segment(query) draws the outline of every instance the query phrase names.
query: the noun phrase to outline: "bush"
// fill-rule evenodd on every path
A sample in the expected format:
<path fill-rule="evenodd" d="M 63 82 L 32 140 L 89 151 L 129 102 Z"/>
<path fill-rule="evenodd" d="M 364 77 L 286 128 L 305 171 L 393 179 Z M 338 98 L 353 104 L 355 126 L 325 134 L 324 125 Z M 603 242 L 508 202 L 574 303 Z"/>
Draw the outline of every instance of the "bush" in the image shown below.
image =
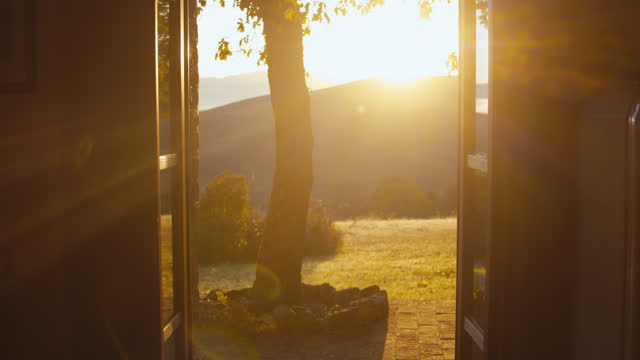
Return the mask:
<path fill-rule="evenodd" d="M 249 204 L 248 186 L 244 176 L 235 175 L 230 172 L 224 172 L 215 178 L 211 183 L 207 185 L 205 191 L 200 200 L 200 222 L 199 263 L 213 263 L 224 261 L 240 260 L 244 257 L 248 245 L 247 238 L 248 230 L 251 225 L 251 210 Z"/>
<path fill-rule="evenodd" d="M 381 186 L 375 192 L 373 198 L 373 204 L 377 215 L 386 218 L 430 218 L 438 215 L 437 209 L 432 198 L 415 184 L 407 180 L 399 178 L 391 178 L 385 180 Z"/>
<path fill-rule="evenodd" d="M 219 175 L 208 185 L 200 201 L 200 237 L 198 247 L 198 260 L 200 264 L 213 264 L 223 262 L 255 262 L 264 233 L 265 225 L 265 215 L 249 206 L 248 186 L 245 177 L 227 171 Z M 309 210 L 306 232 L 304 242 L 304 254 L 312 256 L 328 255 L 336 252 L 342 246 L 342 233 L 336 228 L 328 214 L 326 207 L 320 206 Z"/>
<path fill-rule="evenodd" d="M 313 207 L 309 210 L 306 230 L 304 242 L 304 256 L 323 256 L 335 253 L 342 246 L 342 242 L 343 233 L 336 227 L 328 213 L 326 207 Z M 248 244 L 246 253 L 248 261 L 256 261 L 257 255 L 260 243 L 264 234 L 265 220 L 265 215 L 259 212 L 254 212 L 251 219 L 251 223 L 247 237 Z"/>
<path fill-rule="evenodd" d="M 439 210 L 441 215 L 448 216 L 453 216 L 457 215 L 458 188 L 457 183 L 450 183 L 446 188 L 439 200 Z"/>
<path fill-rule="evenodd" d="M 243 257 L 244 260 L 252 262 L 256 260 L 260 244 L 264 233 L 265 221 L 265 215 L 261 212 L 257 210 L 253 209 L 249 223 L 247 229 L 247 245 L 246 250 Z"/>
<path fill-rule="evenodd" d="M 308 214 L 307 225 L 304 248 L 304 252 L 305 256 L 321 256 L 333 254 L 339 250 L 343 242 L 343 233 L 337 228 L 328 214 L 326 207 L 321 206 L 312 206 Z"/>

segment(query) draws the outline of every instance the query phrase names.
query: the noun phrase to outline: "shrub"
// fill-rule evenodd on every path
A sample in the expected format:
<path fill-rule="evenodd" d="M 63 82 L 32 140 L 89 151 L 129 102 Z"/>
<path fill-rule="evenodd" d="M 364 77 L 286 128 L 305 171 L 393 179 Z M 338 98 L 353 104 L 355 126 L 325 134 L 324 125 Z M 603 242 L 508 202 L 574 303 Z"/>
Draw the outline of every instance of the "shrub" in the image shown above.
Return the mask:
<path fill-rule="evenodd" d="M 431 197 L 415 184 L 407 180 L 399 178 L 391 178 L 385 180 L 381 186 L 375 192 L 373 198 L 373 204 L 377 215 L 386 218 L 430 218 L 438 215 L 438 211 Z"/>
<path fill-rule="evenodd" d="M 307 225 L 304 248 L 304 252 L 305 256 L 320 256 L 334 254 L 342 246 L 343 240 L 342 241 L 343 234 L 335 225 L 329 215 L 325 206 L 312 206 L 308 213 Z"/>
<path fill-rule="evenodd" d="M 328 213 L 326 207 L 312 207 L 309 211 L 304 242 L 304 256 L 323 256 L 335 253 L 342 246 L 342 242 L 343 233 L 336 227 Z M 256 261 L 260 243 L 264 234 L 265 222 L 265 215 L 257 211 L 253 211 L 247 235 L 247 246 L 245 254 L 245 261 Z"/>
<path fill-rule="evenodd" d="M 222 261 L 231 261 L 241 259 L 246 251 L 248 229 L 251 225 L 251 212 L 249 204 L 248 186 L 245 177 L 227 171 L 222 173 L 206 186 L 205 192 L 202 196 L 200 202 L 200 226 L 199 259 L 200 263 L 214 263 Z"/>
<path fill-rule="evenodd" d="M 457 183 L 450 183 L 445 189 L 439 200 L 439 210 L 441 215 L 448 216 L 455 216 L 457 213 L 458 189 Z"/>
<path fill-rule="evenodd" d="M 247 229 L 247 233 L 246 237 L 247 241 L 247 245 L 246 250 L 244 254 L 243 259 L 252 262 L 256 260 L 260 244 L 264 233 L 265 221 L 265 215 L 260 211 L 253 209 L 252 211 L 250 220 Z"/>
<path fill-rule="evenodd" d="M 198 245 L 198 260 L 200 264 L 213 264 L 223 262 L 252 262 L 256 261 L 260 244 L 264 235 L 265 223 L 265 215 L 259 211 L 250 207 L 247 182 L 244 176 L 234 174 L 226 171 L 215 178 L 211 183 L 207 185 L 200 201 L 200 237 Z M 306 232 L 304 242 L 304 254 L 313 256 L 333 254 L 342 246 L 342 234 L 337 228 L 328 214 L 326 207 L 320 206 L 309 210 Z"/>

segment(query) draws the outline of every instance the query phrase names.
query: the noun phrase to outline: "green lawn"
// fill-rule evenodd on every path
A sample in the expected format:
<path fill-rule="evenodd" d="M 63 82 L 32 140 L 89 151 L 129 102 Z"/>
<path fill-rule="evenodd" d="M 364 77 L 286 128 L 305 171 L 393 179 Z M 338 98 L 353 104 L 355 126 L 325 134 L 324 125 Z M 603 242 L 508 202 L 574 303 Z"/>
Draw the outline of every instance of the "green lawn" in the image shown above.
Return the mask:
<path fill-rule="evenodd" d="M 162 305 L 162 316 L 163 322 L 167 320 L 173 312 L 173 270 L 172 247 L 172 219 L 171 215 L 162 215 L 161 218 L 160 237 L 161 243 L 161 259 L 162 281 L 162 288 L 161 286 L 163 300 Z"/>
<path fill-rule="evenodd" d="M 413 220 L 377 220 L 371 219 L 336 222 L 337 226 L 345 233 L 344 246 L 335 256 L 326 258 L 308 258 L 303 263 L 303 282 L 315 284 L 327 282 L 339 289 L 354 286 L 361 288 L 375 284 L 388 291 L 389 297 L 395 299 L 417 299 L 450 300 L 455 299 L 456 263 L 456 218 L 447 218 L 443 219 Z M 255 266 L 250 264 L 225 264 L 212 266 L 200 266 L 199 271 L 200 281 L 199 285 L 201 294 L 216 288 L 226 290 L 251 286 L 255 276 Z"/>

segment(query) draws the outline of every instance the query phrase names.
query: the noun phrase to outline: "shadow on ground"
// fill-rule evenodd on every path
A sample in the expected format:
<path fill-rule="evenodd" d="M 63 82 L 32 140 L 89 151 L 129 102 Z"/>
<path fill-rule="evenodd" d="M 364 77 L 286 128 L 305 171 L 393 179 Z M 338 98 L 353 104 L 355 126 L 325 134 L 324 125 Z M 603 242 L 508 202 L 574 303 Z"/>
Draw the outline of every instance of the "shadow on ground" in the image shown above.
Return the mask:
<path fill-rule="evenodd" d="M 277 359 L 290 360 L 395 360 L 414 359 L 451 360 L 455 359 L 455 301 L 403 300 L 390 300 L 389 315 L 368 328 L 341 333 L 321 333 L 304 336 L 286 335 L 261 336 L 249 338 L 228 329 L 211 327 L 195 329 L 193 334 L 195 347 L 194 360 L 273 360 Z"/>
<path fill-rule="evenodd" d="M 388 317 L 366 328 L 354 329 L 333 333 L 329 332 L 305 335 L 287 334 L 272 334 L 249 337 L 231 329 L 211 326 L 196 328 L 193 333 L 194 353 L 194 360 L 258 360 L 303 360 L 338 359 L 351 360 L 359 359 L 382 360 L 384 352 L 388 329 Z"/>

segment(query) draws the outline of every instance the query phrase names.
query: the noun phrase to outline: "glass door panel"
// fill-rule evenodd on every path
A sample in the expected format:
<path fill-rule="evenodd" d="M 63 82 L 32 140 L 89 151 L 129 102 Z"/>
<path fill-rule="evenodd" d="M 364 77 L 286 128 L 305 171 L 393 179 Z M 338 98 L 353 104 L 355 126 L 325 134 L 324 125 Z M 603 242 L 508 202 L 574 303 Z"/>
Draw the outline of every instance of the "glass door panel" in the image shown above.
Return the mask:
<path fill-rule="evenodd" d="M 158 54 L 158 101 L 159 137 L 158 141 L 160 157 L 159 161 L 160 205 L 160 238 L 162 282 L 161 286 L 162 292 L 162 319 L 165 324 L 174 312 L 173 283 L 173 234 L 172 217 L 173 213 L 172 194 L 172 169 L 175 162 L 176 157 L 171 148 L 171 119 L 170 96 L 171 88 L 170 65 L 170 43 L 171 35 L 169 30 L 170 0 L 159 0 L 157 18 L 158 23 L 157 34 L 158 44 L 157 48 Z"/>
<path fill-rule="evenodd" d="M 469 162 L 472 182 L 470 197 L 470 206 L 473 231 L 473 236 L 469 238 L 473 257 L 473 275 L 472 308 L 471 319 L 477 323 L 481 329 L 486 329 L 487 321 L 487 308 L 486 304 L 489 231 L 489 184 L 488 180 L 489 166 L 488 156 L 489 150 L 489 85 L 488 81 L 489 65 L 488 0 L 476 0 L 476 26 L 475 63 L 476 75 L 475 108 L 473 133 L 475 142 L 469 157 L 474 160 Z"/>
<path fill-rule="evenodd" d="M 186 0 L 156 0 L 157 12 L 158 108 L 158 138 L 159 154 L 158 165 L 160 190 L 159 201 L 161 216 L 159 220 L 161 249 L 160 260 L 160 269 L 162 273 L 162 307 L 164 354 L 164 359 L 185 359 L 187 352 L 186 330 L 188 315 L 187 305 L 189 292 L 187 291 L 188 263 L 186 255 L 186 212 L 185 143 L 185 74 L 184 62 L 186 57 L 184 52 L 186 20 Z"/>
<path fill-rule="evenodd" d="M 460 288 L 461 305 L 459 312 L 462 321 L 457 324 L 464 330 L 459 333 L 462 338 L 457 342 L 461 348 L 457 353 L 464 359 L 486 359 L 487 355 L 485 349 L 488 325 L 488 316 L 490 236 L 490 176 L 491 170 L 490 157 L 491 151 L 490 124 L 491 107 L 490 94 L 489 0 L 463 0 L 460 17 L 462 26 L 461 31 L 463 35 L 461 61 L 463 65 L 461 101 L 461 148 L 463 156 L 461 170 L 462 179 L 460 235 L 461 239 L 460 274 L 458 280 L 462 284 Z"/>

